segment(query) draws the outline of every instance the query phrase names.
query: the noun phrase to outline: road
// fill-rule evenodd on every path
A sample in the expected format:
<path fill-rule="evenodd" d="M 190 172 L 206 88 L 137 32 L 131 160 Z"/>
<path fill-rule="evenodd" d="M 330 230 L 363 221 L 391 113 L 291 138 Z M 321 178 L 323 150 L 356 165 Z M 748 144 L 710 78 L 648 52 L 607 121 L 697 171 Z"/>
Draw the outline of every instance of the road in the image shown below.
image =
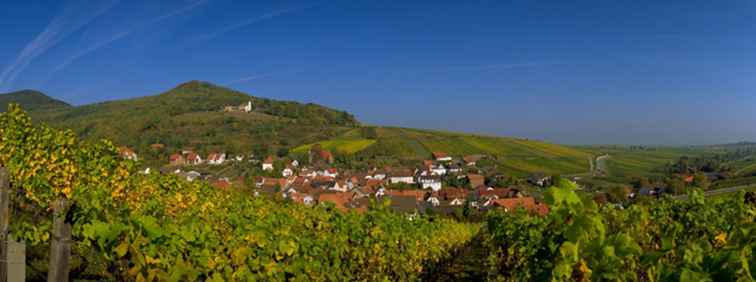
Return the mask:
<path fill-rule="evenodd" d="M 594 175 L 598 172 L 602 174 L 606 174 L 608 172 L 606 160 L 611 156 L 607 154 L 597 157 L 595 163 L 596 163 L 596 167 L 594 171 L 593 172 Z"/>

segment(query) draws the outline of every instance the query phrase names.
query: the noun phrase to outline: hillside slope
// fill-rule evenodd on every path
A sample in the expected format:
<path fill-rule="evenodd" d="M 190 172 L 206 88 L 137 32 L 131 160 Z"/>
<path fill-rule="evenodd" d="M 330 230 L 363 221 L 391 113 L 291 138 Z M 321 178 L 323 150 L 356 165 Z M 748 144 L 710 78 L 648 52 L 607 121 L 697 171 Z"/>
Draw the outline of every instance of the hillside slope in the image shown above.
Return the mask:
<path fill-rule="evenodd" d="M 59 128 L 73 129 L 80 137 L 91 140 L 106 138 L 119 144 L 133 147 L 144 159 L 154 161 L 154 164 L 165 164 L 169 154 L 188 147 L 195 149 L 204 155 L 212 151 L 222 151 L 232 154 L 276 154 L 282 149 L 290 149 L 296 153 L 306 153 L 309 146 L 318 143 L 340 155 L 351 155 L 358 159 L 385 162 L 418 161 L 428 159 L 433 151 L 442 151 L 456 157 L 472 154 L 486 154 L 500 170 L 523 176 L 535 172 L 551 174 L 567 174 L 588 172 L 591 153 L 569 147 L 530 140 L 392 127 L 364 127 L 350 114 L 318 105 L 279 101 L 255 97 L 205 82 L 191 81 L 158 95 L 79 106 L 36 111 L 31 112 L 33 118 Z M 248 102 L 252 103 L 252 112 L 226 112 L 222 110 L 225 106 L 236 106 Z M 156 143 L 165 144 L 165 149 L 154 151 L 149 146 Z"/>
<path fill-rule="evenodd" d="M 158 95 L 86 105 L 67 109 L 36 112 L 31 113 L 34 118 L 58 128 L 72 128 L 79 136 L 92 140 L 107 138 L 117 143 L 134 147 L 141 153 L 153 153 L 148 149 L 150 144 L 160 143 L 166 146 L 163 154 L 187 147 L 191 147 L 203 153 L 215 150 L 221 150 L 233 153 L 256 151 L 260 153 L 273 153 L 277 148 L 301 144 L 334 136 L 359 124 L 349 113 L 313 104 L 305 104 L 254 97 L 240 92 L 199 81 L 190 81 Z M 222 111 L 225 106 L 237 106 L 252 101 L 252 113 Z M 162 154 L 153 158 L 163 158 Z"/>
<path fill-rule="evenodd" d="M 68 103 L 52 98 L 38 91 L 30 90 L 23 90 L 15 92 L 0 94 L 0 112 L 6 112 L 8 103 L 18 103 L 25 109 L 28 111 L 43 111 L 57 109 L 64 109 L 72 107 Z"/>
<path fill-rule="evenodd" d="M 431 152 L 440 151 L 461 159 L 464 155 L 483 154 L 490 156 L 501 170 L 517 175 L 522 176 L 532 173 L 561 174 L 583 173 L 590 170 L 589 160 L 593 157 L 591 153 L 565 146 L 524 139 L 487 136 L 426 130 L 390 127 L 373 127 L 368 130 L 364 128 L 351 130 L 335 138 L 318 142 L 322 146 L 338 153 L 352 155 L 358 158 L 369 159 L 392 157 L 407 160 L 422 160 L 431 158 Z M 295 148 L 293 152 L 303 152 L 313 144 L 309 144 Z M 371 131 L 367 135 L 364 131 Z"/>

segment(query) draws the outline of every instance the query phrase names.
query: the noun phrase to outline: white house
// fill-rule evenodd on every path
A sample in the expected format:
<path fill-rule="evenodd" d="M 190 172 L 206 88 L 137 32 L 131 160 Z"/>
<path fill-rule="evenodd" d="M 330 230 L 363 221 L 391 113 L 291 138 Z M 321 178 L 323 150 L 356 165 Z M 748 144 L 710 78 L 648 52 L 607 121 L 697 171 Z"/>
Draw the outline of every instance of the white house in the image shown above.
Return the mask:
<path fill-rule="evenodd" d="M 434 196 L 432 196 L 425 200 L 433 206 L 436 207 L 440 205 L 440 202 L 438 198 Z"/>
<path fill-rule="evenodd" d="M 321 176 L 325 176 L 335 178 L 338 176 L 338 170 L 335 168 L 330 168 L 328 169 L 327 169 L 319 171 L 318 172 L 317 174 Z"/>
<path fill-rule="evenodd" d="M 451 206 L 462 206 L 464 204 L 464 200 L 460 198 L 454 198 L 450 203 Z"/>
<path fill-rule="evenodd" d="M 203 163 L 203 161 L 202 159 L 198 154 L 194 153 L 189 153 L 186 158 L 186 163 L 190 165 L 199 165 Z"/>
<path fill-rule="evenodd" d="M 235 158 L 236 161 L 238 162 L 242 162 L 244 158 L 244 156 L 242 155 L 237 155 Z"/>
<path fill-rule="evenodd" d="M 413 184 L 415 183 L 414 178 L 413 172 L 409 170 L 401 170 L 396 172 L 392 172 L 391 176 L 389 178 L 389 182 L 392 184 L 400 183 Z"/>
<path fill-rule="evenodd" d="M 124 159 L 136 161 L 138 160 L 137 154 L 134 151 L 127 147 L 123 146 L 119 148 L 119 152 L 120 154 Z"/>
<path fill-rule="evenodd" d="M 208 157 L 208 164 L 213 165 L 220 165 L 224 163 L 226 159 L 226 154 L 224 153 L 211 153 Z"/>
<path fill-rule="evenodd" d="M 437 191 L 441 190 L 442 186 L 442 182 L 441 181 L 438 177 L 430 176 L 422 176 L 418 178 L 418 181 L 421 185 L 422 189 L 432 189 L 433 191 Z"/>
<path fill-rule="evenodd" d="M 334 186 L 333 186 L 328 190 L 331 190 L 341 192 L 345 192 L 349 191 L 349 185 L 344 181 L 335 181 Z"/>
<path fill-rule="evenodd" d="M 262 164 L 262 170 L 266 171 L 270 171 L 274 170 L 273 162 L 273 158 L 272 156 L 268 156 L 264 161 Z"/>
<path fill-rule="evenodd" d="M 433 166 L 431 170 L 432 175 L 445 175 L 447 174 L 447 170 L 442 164 L 438 164 L 434 166 Z"/>
<path fill-rule="evenodd" d="M 299 165 L 299 164 L 298 160 L 293 160 L 291 163 L 292 166 L 294 167 L 298 167 Z"/>
<path fill-rule="evenodd" d="M 241 111 L 247 112 L 251 112 L 252 110 L 252 103 L 253 102 L 249 101 L 245 104 L 243 104 L 239 107 Z"/>
<path fill-rule="evenodd" d="M 294 173 L 294 172 L 290 167 L 286 167 L 286 168 L 282 170 L 282 176 L 285 177 L 289 177 L 293 175 Z"/>
<path fill-rule="evenodd" d="M 450 156 L 444 152 L 433 152 L 432 154 L 436 161 L 443 162 L 447 162 L 452 161 L 452 160 L 451 156 Z"/>

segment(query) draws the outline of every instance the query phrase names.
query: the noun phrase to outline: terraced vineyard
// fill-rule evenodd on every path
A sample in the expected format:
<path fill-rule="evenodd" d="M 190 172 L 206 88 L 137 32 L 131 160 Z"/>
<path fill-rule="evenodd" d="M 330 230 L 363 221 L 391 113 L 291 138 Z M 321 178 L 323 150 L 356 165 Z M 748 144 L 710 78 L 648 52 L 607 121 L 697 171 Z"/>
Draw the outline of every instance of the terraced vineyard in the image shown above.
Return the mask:
<path fill-rule="evenodd" d="M 523 176 L 537 172 L 549 174 L 564 174 L 581 173 L 589 171 L 589 160 L 594 156 L 589 152 L 583 151 L 565 146 L 530 140 L 522 139 L 486 136 L 414 129 L 387 127 L 377 127 L 375 139 L 365 139 L 357 134 L 358 129 L 350 131 L 338 137 L 320 142 L 322 146 L 331 150 L 368 158 L 393 158 L 411 160 L 422 160 L 430 158 L 431 153 L 435 151 L 445 152 L 456 157 L 474 154 L 485 154 L 493 157 L 496 164 L 504 170 L 516 175 Z M 313 144 L 309 144 L 298 148 L 294 151 L 303 151 Z"/>

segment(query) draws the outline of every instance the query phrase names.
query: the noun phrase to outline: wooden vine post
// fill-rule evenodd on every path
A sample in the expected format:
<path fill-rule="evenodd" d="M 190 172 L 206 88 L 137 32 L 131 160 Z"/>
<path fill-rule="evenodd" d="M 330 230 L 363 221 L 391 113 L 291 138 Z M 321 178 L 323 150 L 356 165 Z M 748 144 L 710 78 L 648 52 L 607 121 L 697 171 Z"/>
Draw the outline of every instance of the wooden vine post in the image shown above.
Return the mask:
<path fill-rule="evenodd" d="M 67 220 L 67 215 L 70 205 L 68 200 L 61 197 L 55 201 L 53 208 L 54 212 L 53 229 L 51 249 L 47 282 L 65 282 L 69 281 L 70 262 L 72 237 L 71 232 L 71 224 Z"/>
<path fill-rule="evenodd" d="M 8 280 L 8 236 L 10 215 L 9 204 L 9 191 L 10 183 L 8 171 L 4 167 L 0 167 L 0 281 L 4 282 Z"/>

